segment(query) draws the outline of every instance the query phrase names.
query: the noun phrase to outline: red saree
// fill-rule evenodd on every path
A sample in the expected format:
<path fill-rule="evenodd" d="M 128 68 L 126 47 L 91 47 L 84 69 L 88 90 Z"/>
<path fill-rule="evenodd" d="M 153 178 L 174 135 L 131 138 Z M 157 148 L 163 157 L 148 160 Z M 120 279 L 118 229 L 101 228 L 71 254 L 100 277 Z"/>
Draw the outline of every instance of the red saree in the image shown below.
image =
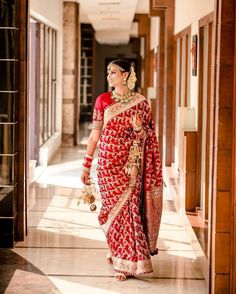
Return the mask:
<path fill-rule="evenodd" d="M 122 272 L 128 275 L 139 275 L 152 272 L 151 256 L 157 253 L 156 246 L 160 224 L 162 209 L 162 172 L 157 140 L 154 129 L 150 108 L 146 99 L 139 94 L 135 94 L 133 101 L 126 104 L 115 103 L 111 97 L 111 93 L 104 93 L 97 98 L 94 111 L 93 121 L 95 129 L 102 129 L 100 140 L 98 164 L 98 182 L 102 198 L 102 207 L 98 218 L 100 224 L 106 235 L 107 243 L 110 250 L 114 268 L 118 272 Z M 143 122 L 143 129 L 145 136 L 142 142 L 142 160 L 140 169 L 133 186 L 130 181 L 130 177 L 126 172 L 127 162 L 131 146 L 136 138 L 136 134 L 133 129 L 130 118 L 138 112 L 142 116 Z"/>

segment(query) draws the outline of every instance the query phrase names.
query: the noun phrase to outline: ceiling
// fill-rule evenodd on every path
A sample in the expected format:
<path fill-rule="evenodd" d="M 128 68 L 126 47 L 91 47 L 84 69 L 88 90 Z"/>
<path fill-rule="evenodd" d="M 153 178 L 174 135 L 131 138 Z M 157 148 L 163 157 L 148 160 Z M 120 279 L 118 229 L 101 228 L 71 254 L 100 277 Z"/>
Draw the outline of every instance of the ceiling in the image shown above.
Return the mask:
<path fill-rule="evenodd" d="M 138 32 L 138 24 L 133 22 L 135 13 L 149 13 L 149 0 L 77 0 L 80 4 L 80 22 L 85 23 L 91 23 L 95 31 L 95 37 L 98 42 L 102 44 L 126 44 L 129 42 L 130 36 L 137 36 Z"/>

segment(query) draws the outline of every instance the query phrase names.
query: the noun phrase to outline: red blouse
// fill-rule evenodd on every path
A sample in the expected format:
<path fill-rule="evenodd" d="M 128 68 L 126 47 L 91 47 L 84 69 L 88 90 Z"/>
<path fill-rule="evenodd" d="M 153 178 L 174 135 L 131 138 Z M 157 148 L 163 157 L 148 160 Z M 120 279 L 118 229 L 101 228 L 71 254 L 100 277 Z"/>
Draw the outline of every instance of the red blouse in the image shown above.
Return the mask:
<path fill-rule="evenodd" d="M 95 104 L 93 115 L 93 129 L 100 130 L 102 129 L 104 120 L 104 112 L 106 108 L 114 102 L 114 101 L 111 97 L 111 92 L 105 92 L 107 93 L 103 93 L 97 97 Z"/>

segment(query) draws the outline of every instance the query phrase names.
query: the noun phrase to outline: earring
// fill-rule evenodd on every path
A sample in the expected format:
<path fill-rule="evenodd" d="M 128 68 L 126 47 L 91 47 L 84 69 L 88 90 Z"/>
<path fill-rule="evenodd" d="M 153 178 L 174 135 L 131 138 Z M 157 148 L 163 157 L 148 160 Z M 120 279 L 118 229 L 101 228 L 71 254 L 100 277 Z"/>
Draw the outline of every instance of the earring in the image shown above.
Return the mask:
<path fill-rule="evenodd" d="M 126 77 L 125 79 L 124 77 L 122 83 L 125 87 L 127 84 Z"/>

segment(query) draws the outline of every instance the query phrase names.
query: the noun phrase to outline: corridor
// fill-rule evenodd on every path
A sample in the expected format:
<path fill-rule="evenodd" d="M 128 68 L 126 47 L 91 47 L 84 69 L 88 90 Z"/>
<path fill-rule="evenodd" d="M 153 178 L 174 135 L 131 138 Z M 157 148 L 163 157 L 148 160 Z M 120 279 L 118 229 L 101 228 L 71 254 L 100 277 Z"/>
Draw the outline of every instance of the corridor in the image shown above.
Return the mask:
<path fill-rule="evenodd" d="M 185 294 L 190 293 L 202 294 L 207 293 L 205 281 L 184 228 L 174 207 L 169 186 L 165 188 L 164 199 L 164 207 L 159 240 L 159 255 L 153 258 L 154 273 L 139 280 L 131 278 L 124 282 L 118 282 L 113 278 L 114 274 L 112 267 L 106 263 L 107 249 L 103 233 L 99 228 L 97 219 L 98 211 L 90 212 L 89 207 L 81 202 L 81 192 L 82 184 L 79 178 L 84 151 L 76 147 L 60 149 L 44 172 L 30 188 L 28 203 L 28 235 L 23 242 L 18 242 L 12 253 L 16 254 L 15 261 L 19 260 L 19 264 L 14 271 L 4 293 L 10 294 L 17 293 L 66 293 L 71 294 L 75 293 L 88 294 L 116 294 L 120 293 L 127 294 L 143 294 L 158 293 L 162 294 L 177 293 Z M 96 199 L 96 203 L 99 209 L 100 200 Z M 93 169 L 94 176 L 96 165 L 95 159 Z M 20 265 L 24 265 L 21 271 Z M 8 261 L 8 271 L 10 266 Z"/>

